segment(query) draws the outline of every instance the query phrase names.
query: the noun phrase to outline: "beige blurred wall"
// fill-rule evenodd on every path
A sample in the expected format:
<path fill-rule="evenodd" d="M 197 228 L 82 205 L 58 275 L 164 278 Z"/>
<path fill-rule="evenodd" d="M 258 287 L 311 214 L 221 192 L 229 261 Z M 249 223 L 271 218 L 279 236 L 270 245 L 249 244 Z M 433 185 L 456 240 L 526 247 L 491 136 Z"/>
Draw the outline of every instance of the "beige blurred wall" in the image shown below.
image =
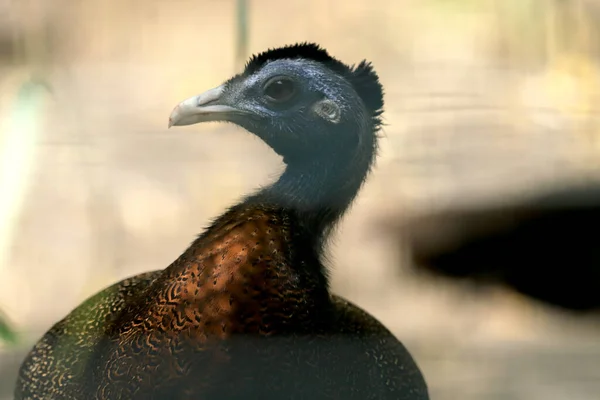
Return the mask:
<path fill-rule="evenodd" d="M 418 0 L 279 1 L 250 0 L 250 53 L 298 41 L 317 41 L 346 63 L 355 63 L 366 57 L 373 62 L 386 88 L 387 113 L 378 166 L 339 231 L 330 251 L 333 289 L 360 304 L 385 322 L 418 355 L 439 398 L 451 398 L 447 376 L 458 367 L 450 360 L 476 343 L 525 345 L 547 341 L 554 343 L 591 340 L 599 333 L 594 323 L 575 323 L 568 317 L 501 291 L 487 297 L 465 294 L 453 286 L 420 281 L 405 272 L 394 271 L 396 248 L 377 227 L 381 219 L 424 212 L 460 202 L 520 195 L 533 188 L 565 180 L 586 179 L 597 175 L 597 109 L 598 83 L 596 2 L 529 0 L 434 1 Z M 208 125 L 168 131 L 165 126 L 172 106 L 182 99 L 217 85 L 235 73 L 235 1 L 218 0 L 40 1 L 13 2 L 0 25 L 18 44 L 14 54 L 0 61 L 0 117 L 10 119 L 14 95 L 31 72 L 46 79 L 54 92 L 37 115 L 42 125 L 35 147 L 33 170 L 12 234 L 7 262 L 0 269 L 0 306 L 26 335 L 26 345 L 86 297 L 114 281 L 136 273 L 166 267 L 206 225 L 207 221 L 254 187 L 274 179 L 281 168 L 280 160 L 256 139 L 231 126 Z"/>

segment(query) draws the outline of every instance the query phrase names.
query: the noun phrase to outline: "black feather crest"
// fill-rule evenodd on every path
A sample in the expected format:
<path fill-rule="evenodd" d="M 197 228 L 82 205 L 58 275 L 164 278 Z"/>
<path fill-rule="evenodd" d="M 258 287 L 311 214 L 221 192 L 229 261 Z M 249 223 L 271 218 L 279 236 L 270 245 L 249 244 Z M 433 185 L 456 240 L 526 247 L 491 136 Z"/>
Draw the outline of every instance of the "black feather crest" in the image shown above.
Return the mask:
<path fill-rule="evenodd" d="M 381 115 L 383 111 L 384 100 L 383 99 L 383 89 L 378 76 L 374 70 L 371 63 L 364 60 L 359 63 L 357 67 L 347 65 L 338 60 L 330 55 L 325 49 L 314 43 L 304 42 L 268 50 L 251 57 L 245 67 L 244 74 L 246 76 L 254 74 L 269 62 L 280 59 L 306 59 L 325 64 L 329 68 L 342 76 L 350 82 L 363 101 L 364 104 L 371 113 L 375 127 L 378 128 L 381 124 Z"/>

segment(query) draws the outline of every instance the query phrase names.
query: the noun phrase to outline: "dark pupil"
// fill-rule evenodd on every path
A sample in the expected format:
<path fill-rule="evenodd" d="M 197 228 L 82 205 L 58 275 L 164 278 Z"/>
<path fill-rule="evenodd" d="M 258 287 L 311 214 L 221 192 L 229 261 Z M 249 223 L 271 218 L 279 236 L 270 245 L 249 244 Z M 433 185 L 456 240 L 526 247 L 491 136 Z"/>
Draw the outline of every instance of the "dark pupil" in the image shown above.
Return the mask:
<path fill-rule="evenodd" d="M 275 100 L 284 100 L 289 98 L 294 92 L 294 87 L 292 82 L 288 80 L 276 80 L 269 85 L 266 89 L 265 93 L 270 97 Z"/>

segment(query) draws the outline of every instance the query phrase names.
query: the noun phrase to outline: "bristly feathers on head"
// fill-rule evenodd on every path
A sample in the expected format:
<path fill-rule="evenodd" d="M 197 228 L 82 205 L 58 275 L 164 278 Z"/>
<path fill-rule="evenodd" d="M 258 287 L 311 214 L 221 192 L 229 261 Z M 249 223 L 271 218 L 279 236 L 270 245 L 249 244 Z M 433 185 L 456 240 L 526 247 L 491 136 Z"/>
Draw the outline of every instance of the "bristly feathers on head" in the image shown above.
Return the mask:
<path fill-rule="evenodd" d="M 372 67 L 371 63 L 364 60 L 359 63 L 358 66 L 349 66 L 329 55 L 326 50 L 313 43 L 304 42 L 275 49 L 271 49 L 256 55 L 252 56 L 246 65 L 243 75 L 247 76 L 256 72 L 267 63 L 279 59 L 307 59 L 325 64 L 328 68 L 344 77 L 350 83 L 361 98 L 367 109 L 371 112 L 374 129 L 378 130 L 382 124 L 381 115 L 383 111 L 384 102 L 383 97 L 383 89 L 378 76 Z"/>

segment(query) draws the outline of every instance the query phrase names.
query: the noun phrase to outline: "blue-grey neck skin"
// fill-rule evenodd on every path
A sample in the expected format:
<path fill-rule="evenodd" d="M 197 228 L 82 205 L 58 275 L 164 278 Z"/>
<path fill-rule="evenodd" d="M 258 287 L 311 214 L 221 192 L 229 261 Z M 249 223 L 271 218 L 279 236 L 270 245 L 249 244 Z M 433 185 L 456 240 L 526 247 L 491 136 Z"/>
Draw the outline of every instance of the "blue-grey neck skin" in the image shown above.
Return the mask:
<path fill-rule="evenodd" d="M 320 221 L 311 221 L 311 225 L 315 222 L 319 227 L 319 231 L 333 224 L 342 216 L 356 196 L 366 178 L 374 159 L 374 152 L 373 143 L 369 143 L 369 148 L 342 148 L 337 151 L 315 151 L 320 157 L 301 162 L 295 161 L 288 164 L 285 170 L 276 182 L 260 190 L 254 197 L 276 203 L 281 206 L 301 213 L 310 219 L 316 218 Z M 362 128 L 357 126 L 353 129 Z"/>
<path fill-rule="evenodd" d="M 224 101 L 248 112 L 235 117 L 232 121 L 258 136 L 283 157 L 286 167 L 285 171 L 275 183 L 262 189 L 247 200 L 267 201 L 301 213 L 311 220 L 311 225 L 316 224 L 315 228 L 322 231 L 336 222 L 352 202 L 365 179 L 375 159 L 377 137 L 372 118 L 352 84 L 320 63 L 304 60 L 278 60 L 269 63 L 256 73 L 248 77 L 240 75 L 227 82 L 223 97 Z M 278 109 L 260 101 L 260 82 L 279 74 L 298 79 L 302 84 L 301 101 L 289 108 Z M 313 105 L 325 99 L 334 102 L 340 109 L 341 119 L 336 122 L 329 121 L 315 113 Z"/>

